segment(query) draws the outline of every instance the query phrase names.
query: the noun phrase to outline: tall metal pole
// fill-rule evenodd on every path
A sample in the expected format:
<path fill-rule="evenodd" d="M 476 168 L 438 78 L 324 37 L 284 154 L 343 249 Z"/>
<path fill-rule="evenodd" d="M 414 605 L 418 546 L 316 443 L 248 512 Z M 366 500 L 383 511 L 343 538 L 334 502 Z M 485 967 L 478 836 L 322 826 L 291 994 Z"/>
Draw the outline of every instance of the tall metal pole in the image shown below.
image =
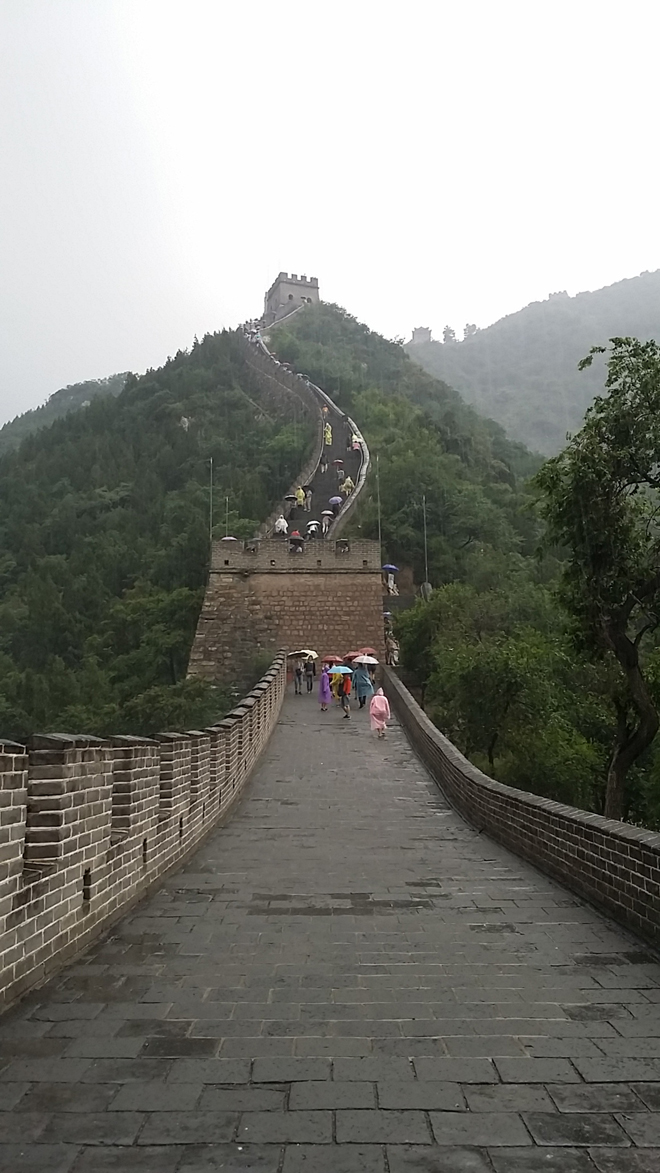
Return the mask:
<path fill-rule="evenodd" d="M 424 542 L 425 572 L 425 582 L 428 582 L 428 555 L 427 532 L 426 498 L 424 494 L 422 499 L 423 509 Z"/>
<path fill-rule="evenodd" d="M 225 537 L 229 536 L 228 535 L 228 528 L 229 506 L 229 498 L 227 495 L 225 498 Z"/>
<path fill-rule="evenodd" d="M 209 493 L 209 538 L 211 554 L 212 557 L 213 529 L 213 457 L 209 457 L 210 470 Z"/>
<path fill-rule="evenodd" d="M 377 494 L 378 526 L 378 533 L 379 555 L 382 564 L 382 542 L 381 519 L 381 502 L 380 489 L 379 466 L 379 455 L 376 453 L 376 472 Z"/>

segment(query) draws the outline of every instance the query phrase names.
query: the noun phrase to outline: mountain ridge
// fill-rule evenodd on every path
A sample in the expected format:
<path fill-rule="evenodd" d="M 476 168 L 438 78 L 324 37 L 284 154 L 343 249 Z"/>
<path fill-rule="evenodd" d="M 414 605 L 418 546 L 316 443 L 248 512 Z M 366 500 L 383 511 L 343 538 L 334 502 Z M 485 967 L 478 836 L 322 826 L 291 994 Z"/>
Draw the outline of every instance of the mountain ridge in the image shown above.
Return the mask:
<path fill-rule="evenodd" d="M 634 336 L 644 340 L 660 336 L 660 270 L 654 270 L 593 290 L 570 295 L 563 291 L 534 302 L 459 341 L 406 344 L 406 353 L 429 373 L 449 384 L 481 414 L 500 423 L 512 441 L 517 440 L 547 456 L 556 453 L 565 443 L 566 435 L 579 429 L 585 412 L 604 385 L 604 363 L 598 362 L 583 372 L 578 372 L 578 363 L 594 345 L 604 345 L 614 336 Z"/>

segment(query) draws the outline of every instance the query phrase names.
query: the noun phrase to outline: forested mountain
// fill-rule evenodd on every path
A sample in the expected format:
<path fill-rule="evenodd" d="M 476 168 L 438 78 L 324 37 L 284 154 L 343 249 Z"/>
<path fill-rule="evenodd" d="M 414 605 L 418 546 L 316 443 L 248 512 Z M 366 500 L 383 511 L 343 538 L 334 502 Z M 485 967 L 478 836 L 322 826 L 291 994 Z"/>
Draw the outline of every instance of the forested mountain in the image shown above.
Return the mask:
<path fill-rule="evenodd" d="M 403 347 L 380 336 L 337 307 L 323 303 L 308 308 L 272 330 L 272 345 L 278 356 L 305 372 L 355 418 L 379 460 L 384 549 L 390 559 L 413 567 L 417 582 L 423 581 L 422 496 L 426 494 L 429 541 L 429 574 L 434 583 L 477 574 L 486 575 L 493 559 L 517 556 L 520 551 L 530 554 L 536 542 L 536 528 L 526 509 L 524 481 L 540 463 L 522 445 L 510 442 L 499 425 L 479 417 L 450 386 L 430 376 L 410 360 Z M 362 536 L 377 536 L 375 465 L 369 493 L 359 513 Z"/>
<path fill-rule="evenodd" d="M 214 334 L 140 379 L 130 375 L 120 396 L 100 395 L 88 406 L 27 437 L 19 449 L 0 458 L 0 732 L 20 740 L 31 732 L 58 729 L 90 733 L 150 732 L 169 727 L 192 727 L 217 717 L 228 700 L 201 682 L 185 680 L 188 657 L 208 571 L 209 458 L 214 458 L 215 514 L 224 524 L 226 496 L 232 534 L 249 537 L 276 503 L 307 457 L 312 441 L 311 430 L 295 418 L 259 410 L 260 394 L 233 333 Z"/>
<path fill-rule="evenodd" d="M 563 447 L 567 433 L 573 433 L 580 428 L 585 411 L 603 387 L 604 369 L 602 361 L 579 373 L 578 363 L 594 345 L 605 345 L 611 337 L 633 336 L 643 340 L 660 338 L 660 269 L 594 291 L 576 294 L 556 293 L 543 302 L 536 302 L 459 341 L 435 342 L 407 346 L 408 352 L 424 369 L 455 387 L 467 402 L 502 425 L 510 437 L 520 440 L 532 449 L 551 456 Z"/>
<path fill-rule="evenodd" d="M 542 529 L 527 479 L 540 463 L 522 445 L 510 442 L 498 425 L 481 418 L 446 384 L 426 374 L 397 343 L 388 342 L 335 306 L 310 306 L 271 331 L 271 347 L 334 396 L 363 429 L 375 464 L 352 527 L 367 538 L 378 537 L 376 463 L 379 470 L 384 559 L 413 568 L 417 584 L 424 578 L 422 495 L 426 495 L 431 598 L 395 617 L 402 653 L 402 672 L 431 717 L 468 757 L 500 781 L 602 814 L 608 766 L 618 715 L 616 701 L 620 675 L 605 661 L 590 659 L 574 640 L 571 618 L 560 603 L 557 587 L 561 564 L 557 550 L 538 557 Z M 624 815 L 633 821 L 660 828 L 660 748 L 655 744 L 631 772 Z M 650 676 L 660 702 L 660 639 Z"/>
<path fill-rule="evenodd" d="M 44 405 L 17 416 L 0 428 L 0 455 L 17 447 L 25 437 L 43 427 L 49 426 L 56 420 L 71 412 L 90 405 L 93 400 L 100 396 L 110 395 L 115 396 L 120 395 L 128 376 L 126 372 L 98 380 L 89 380 L 81 383 L 70 385 L 52 394 Z"/>

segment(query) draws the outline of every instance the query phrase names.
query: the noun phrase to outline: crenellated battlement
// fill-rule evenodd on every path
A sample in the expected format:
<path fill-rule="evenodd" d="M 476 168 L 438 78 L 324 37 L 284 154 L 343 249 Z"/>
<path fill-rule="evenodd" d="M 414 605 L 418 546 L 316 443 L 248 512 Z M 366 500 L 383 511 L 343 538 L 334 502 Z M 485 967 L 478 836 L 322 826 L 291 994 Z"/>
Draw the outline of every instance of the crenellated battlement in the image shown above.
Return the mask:
<path fill-rule="evenodd" d="M 267 327 L 306 303 L 318 303 L 320 299 L 318 278 L 292 273 L 291 275 L 283 271 L 278 276 L 265 295 L 264 312 L 264 323 Z"/>
<path fill-rule="evenodd" d="M 379 546 L 377 541 L 358 539 L 346 539 L 330 540 L 320 538 L 301 543 L 292 543 L 286 538 L 254 539 L 243 542 L 221 540 L 213 544 L 211 574 L 239 574 L 243 576 L 258 573 L 276 573 L 351 574 L 360 573 L 381 575 Z"/>
<path fill-rule="evenodd" d="M 217 725 L 202 731 L 163 733 L 152 738 L 120 736 L 107 739 L 59 734 L 33 736 L 28 747 L 0 741 L 0 798 L 3 844 L 0 862 L 0 1005 L 18 997 L 91 940 L 106 924 L 141 896 L 152 883 L 185 858 L 236 802 L 277 720 L 286 685 L 286 658 L 282 652 L 252 691 Z"/>

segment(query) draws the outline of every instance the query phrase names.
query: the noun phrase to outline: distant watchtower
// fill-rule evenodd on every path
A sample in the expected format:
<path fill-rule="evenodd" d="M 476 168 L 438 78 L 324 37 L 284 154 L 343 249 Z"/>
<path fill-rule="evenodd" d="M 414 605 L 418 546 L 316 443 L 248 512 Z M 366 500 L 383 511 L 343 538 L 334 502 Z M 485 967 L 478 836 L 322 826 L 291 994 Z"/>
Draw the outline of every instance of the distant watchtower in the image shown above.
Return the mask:
<path fill-rule="evenodd" d="M 417 345 L 432 342 L 431 329 L 426 327 L 413 328 L 412 334 L 411 345 Z"/>
<path fill-rule="evenodd" d="M 294 274 L 289 275 L 285 272 L 280 272 L 265 296 L 264 319 L 264 325 L 268 326 L 308 302 L 319 303 L 319 287 L 318 278 L 314 277 L 298 276 Z"/>

